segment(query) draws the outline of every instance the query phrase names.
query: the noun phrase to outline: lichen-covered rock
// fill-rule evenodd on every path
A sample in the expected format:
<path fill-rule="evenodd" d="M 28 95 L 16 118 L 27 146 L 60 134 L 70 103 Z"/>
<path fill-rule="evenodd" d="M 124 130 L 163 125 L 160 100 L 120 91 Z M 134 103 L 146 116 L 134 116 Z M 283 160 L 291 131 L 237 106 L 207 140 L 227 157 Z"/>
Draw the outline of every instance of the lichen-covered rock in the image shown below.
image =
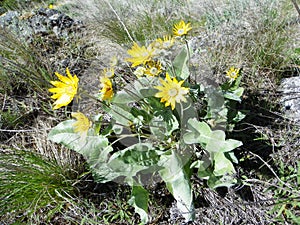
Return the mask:
<path fill-rule="evenodd" d="M 296 77 L 284 78 L 281 83 L 280 87 L 280 91 L 282 94 L 281 100 L 282 106 L 282 110 L 283 112 L 288 118 L 297 122 L 300 122 L 300 77 L 298 76 Z"/>
<path fill-rule="evenodd" d="M 41 8 L 35 11 L 22 14 L 16 11 L 9 11 L 5 13 L 0 16 L 0 27 L 3 29 L 7 29 L 11 31 L 20 36 L 25 38 L 25 40 L 32 40 L 34 35 L 47 35 L 53 33 L 58 37 L 67 37 L 70 32 L 75 29 L 80 29 L 84 24 L 80 21 L 74 20 L 67 15 L 54 9 L 49 9 Z"/>
<path fill-rule="evenodd" d="M 11 24 L 17 24 L 19 13 L 16 11 L 9 11 L 5 13 L 3 13 L 0 17 L 0 24 L 1 28 L 5 28 L 9 26 Z"/>
<path fill-rule="evenodd" d="M 0 29 L 14 38 L 23 45 L 34 50 L 37 50 L 37 54 L 47 63 L 47 67 L 51 68 L 54 71 L 59 71 L 64 70 L 67 66 L 74 73 L 81 74 L 89 64 L 90 62 L 83 59 L 84 55 L 89 43 L 85 41 L 81 41 L 81 37 L 84 36 L 85 26 L 83 22 L 72 18 L 60 11 L 53 9 L 41 8 L 21 13 L 18 11 L 8 11 L 0 16 Z"/>

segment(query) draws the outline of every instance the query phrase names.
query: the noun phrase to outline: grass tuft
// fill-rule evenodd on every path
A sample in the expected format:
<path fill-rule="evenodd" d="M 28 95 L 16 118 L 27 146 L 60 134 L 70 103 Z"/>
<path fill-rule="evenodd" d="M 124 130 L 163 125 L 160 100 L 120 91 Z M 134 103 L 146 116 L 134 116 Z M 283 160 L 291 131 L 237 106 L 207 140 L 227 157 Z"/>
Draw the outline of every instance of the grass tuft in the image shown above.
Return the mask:
<path fill-rule="evenodd" d="M 68 196 L 74 195 L 77 191 L 73 184 L 75 178 L 71 171 L 66 168 L 62 168 L 57 164 L 46 159 L 37 153 L 25 150 L 4 149 L 2 148 L 0 152 L 1 156 L 0 161 L 1 168 L 0 173 L 1 180 L 0 189 L 0 193 L 1 221 L 10 220 L 15 220 L 12 222 L 27 222 L 41 220 L 50 220 L 57 212 L 61 212 L 68 202 L 67 203 Z"/>
<path fill-rule="evenodd" d="M 48 82 L 51 78 L 52 71 L 49 69 L 48 65 L 33 47 L 28 44 L 22 39 L 18 39 L 15 35 L 4 29 L 0 29 L 0 34 L 0 79 L 1 83 L 0 88 L 0 93 L 12 91 L 20 89 L 22 90 L 25 89 L 27 94 L 30 91 L 37 91 L 45 93 L 46 89 L 49 85 Z"/>
<path fill-rule="evenodd" d="M 0 7 L 2 7 L 7 10 L 20 10 L 26 8 L 26 9 L 30 9 L 34 4 L 38 3 L 42 3 L 44 1 L 42 0 L 30 0 L 32 1 L 24 0 L 4 0 L 0 2 Z"/>

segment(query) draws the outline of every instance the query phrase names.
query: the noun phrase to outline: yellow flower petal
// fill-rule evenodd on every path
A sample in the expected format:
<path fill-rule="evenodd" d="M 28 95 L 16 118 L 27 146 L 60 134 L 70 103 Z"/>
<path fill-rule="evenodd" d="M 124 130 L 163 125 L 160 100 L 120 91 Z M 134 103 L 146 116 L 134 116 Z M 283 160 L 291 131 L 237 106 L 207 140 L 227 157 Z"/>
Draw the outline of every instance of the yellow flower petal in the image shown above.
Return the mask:
<path fill-rule="evenodd" d="M 100 80 L 102 87 L 101 91 L 102 95 L 102 100 L 108 100 L 112 98 L 114 94 L 113 90 L 112 83 L 109 78 L 105 77 L 102 77 Z"/>
<path fill-rule="evenodd" d="M 50 81 L 51 84 L 56 87 L 50 88 L 48 90 L 49 92 L 54 93 L 51 97 L 53 99 L 57 99 L 55 100 L 53 110 L 58 109 L 64 106 L 66 106 L 72 101 L 74 97 L 77 93 L 79 80 L 75 74 L 72 78 L 72 76 L 67 67 L 66 71 L 67 75 L 67 77 L 55 72 L 55 74 L 58 78 L 61 81 Z"/>
<path fill-rule="evenodd" d="M 70 95 L 63 93 L 65 94 L 60 94 L 56 101 L 55 100 L 54 105 L 53 109 L 55 109 L 53 110 L 58 109 L 69 104 L 72 100 L 73 99 Z"/>
<path fill-rule="evenodd" d="M 175 41 L 175 39 L 173 37 L 169 36 L 164 36 L 163 39 L 159 38 L 154 41 L 152 45 L 155 47 L 162 49 L 167 49 L 173 46 L 173 45 Z"/>
<path fill-rule="evenodd" d="M 161 98 L 161 102 L 165 102 L 165 107 L 168 107 L 170 104 L 173 111 L 175 108 L 176 102 L 179 103 L 183 101 L 184 103 L 186 100 L 185 95 L 189 93 L 189 88 L 184 87 L 180 86 L 182 85 L 184 81 L 182 81 L 178 82 L 176 78 L 171 79 L 168 73 L 166 73 L 166 80 L 160 79 L 162 78 L 159 79 L 162 86 L 155 86 L 154 88 L 159 90 L 160 91 L 155 94 L 155 97 L 160 98 Z"/>
<path fill-rule="evenodd" d="M 132 63 L 132 67 L 135 67 L 141 64 L 145 64 L 146 62 L 150 61 L 153 55 L 154 51 L 154 48 L 153 50 L 150 44 L 150 46 L 146 48 L 145 46 L 140 47 L 135 41 L 131 49 L 126 52 L 131 56 L 133 57 L 129 58 L 128 58 L 125 60 Z"/>
<path fill-rule="evenodd" d="M 226 72 L 226 76 L 231 80 L 233 81 L 237 79 L 239 77 L 240 73 L 240 69 L 238 69 L 234 67 L 230 67 L 230 69 Z"/>
<path fill-rule="evenodd" d="M 192 28 L 190 25 L 190 23 L 185 24 L 185 23 L 182 19 L 179 23 L 174 25 L 173 32 L 175 36 L 182 36 L 187 34 Z"/>
<path fill-rule="evenodd" d="M 74 132 L 79 133 L 80 136 L 82 140 L 86 140 L 85 139 L 87 136 L 88 131 L 91 126 L 91 122 L 89 120 L 84 114 L 80 112 L 75 112 L 77 113 L 72 113 L 71 116 L 75 118 L 77 121 L 72 125 L 74 129 Z"/>

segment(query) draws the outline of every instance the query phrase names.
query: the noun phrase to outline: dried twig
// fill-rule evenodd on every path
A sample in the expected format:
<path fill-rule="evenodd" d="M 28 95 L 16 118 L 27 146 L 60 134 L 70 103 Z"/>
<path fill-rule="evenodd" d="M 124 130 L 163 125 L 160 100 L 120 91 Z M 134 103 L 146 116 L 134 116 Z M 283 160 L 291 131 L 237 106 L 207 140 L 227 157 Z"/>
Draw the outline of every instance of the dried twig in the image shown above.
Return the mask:
<path fill-rule="evenodd" d="M 289 188 L 289 189 L 293 189 L 293 187 L 292 187 L 287 183 L 283 182 L 278 176 L 270 165 L 258 155 L 254 153 L 250 152 L 248 152 L 252 155 L 256 157 L 263 162 L 266 167 L 267 165 L 267 167 L 272 173 L 279 182 L 283 185 Z"/>
<path fill-rule="evenodd" d="M 35 132 L 32 130 L 12 130 L 0 129 L 0 132 L 10 132 L 15 133 L 30 132 Z"/>
<path fill-rule="evenodd" d="M 113 7 L 110 3 L 110 2 L 106 0 L 105 2 L 107 3 L 113 12 L 116 16 L 119 21 L 123 27 L 129 38 L 132 42 L 134 41 L 129 32 L 126 26 L 121 19 Z"/>

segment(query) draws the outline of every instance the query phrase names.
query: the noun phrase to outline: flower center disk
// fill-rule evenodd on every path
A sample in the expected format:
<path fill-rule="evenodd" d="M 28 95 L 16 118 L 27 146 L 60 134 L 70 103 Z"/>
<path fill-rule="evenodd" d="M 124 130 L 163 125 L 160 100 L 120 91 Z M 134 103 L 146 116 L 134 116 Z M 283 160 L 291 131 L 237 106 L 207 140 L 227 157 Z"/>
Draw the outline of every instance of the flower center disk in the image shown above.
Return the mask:
<path fill-rule="evenodd" d="M 168 93 L 170 97 L 174 97 L 178 94 L 178 90 L 175 88 L 173 88 L 169 90 Z"/>

